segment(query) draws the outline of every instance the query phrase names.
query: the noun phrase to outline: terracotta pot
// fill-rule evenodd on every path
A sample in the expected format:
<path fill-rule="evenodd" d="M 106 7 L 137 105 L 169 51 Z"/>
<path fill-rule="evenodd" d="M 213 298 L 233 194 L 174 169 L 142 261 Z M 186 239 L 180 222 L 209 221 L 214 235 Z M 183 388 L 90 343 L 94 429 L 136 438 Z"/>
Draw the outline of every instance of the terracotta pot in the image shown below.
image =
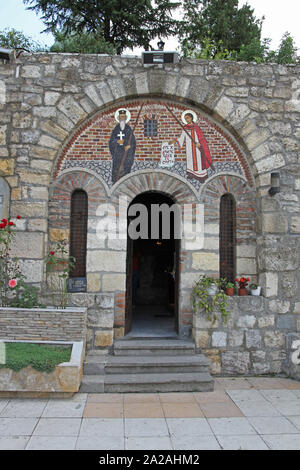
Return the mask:
<path fill-rule="evenodd" d="M 244 287 L 240 288 L 238 290 L 238 295 L 241 296 L 246 296 L 247 294 L 247 289 Z"/>
<path fill-rule="evenodd" d="M 231 288 L 226 288 L 225 293 L 227 294 L 225 295 L 232 296 L 234 295 L 234 287 L 229 287 Z"/>

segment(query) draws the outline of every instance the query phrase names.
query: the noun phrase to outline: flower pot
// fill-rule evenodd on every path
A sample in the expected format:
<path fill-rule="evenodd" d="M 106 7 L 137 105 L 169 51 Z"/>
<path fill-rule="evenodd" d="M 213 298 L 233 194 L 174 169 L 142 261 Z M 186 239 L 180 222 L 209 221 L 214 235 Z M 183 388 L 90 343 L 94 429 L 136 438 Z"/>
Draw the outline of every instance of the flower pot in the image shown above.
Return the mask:
<path fill-rule="evenodd" d="M 211 284 L 211 286 L 209 287 L 207 291 L 208 295 L 211 295 L 212 296 L 217 294 L 218 288 L 216 284 Z"/>
<path fill-rule="evenodd" d="M 261 286 L 258 286 L 257 289 L 251 289 L 251 295 L 255 296 L 259 296 L 261 292 Z"/>
<path fill-rule="evenodd" d="M 234 296 L 234 287 L 229 287 L 231 288 L 226 288 L 225 291 L 226 295 L 230 296 Z"/>
<path fill-rule="evenodd" d="M 243 288 L 239 288 L 238 291 L 238 295 L 241 296 L 245 296 L 247 295 L 247 291 L 246 287 L 241 287 Z"/>

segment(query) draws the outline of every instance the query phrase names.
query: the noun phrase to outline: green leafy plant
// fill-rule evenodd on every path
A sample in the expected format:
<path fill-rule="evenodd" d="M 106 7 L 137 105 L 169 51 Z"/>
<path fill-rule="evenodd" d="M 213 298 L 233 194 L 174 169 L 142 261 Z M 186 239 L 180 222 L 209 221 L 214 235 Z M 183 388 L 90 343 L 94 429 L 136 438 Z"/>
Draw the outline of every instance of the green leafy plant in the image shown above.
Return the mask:
<path fill-rule="evenodd" d="M 258 284 L 253 283 L 249 286 L 251 290 L 256 290 L 258 288 Z"/>
<path fill-rule="evenodd" d="M 227 282 L 226 284 L 226 288 L 234 288 L 235 287 L 234 283 L 230 282 Z"/>
<path fill-rule="evenodd" d="M 208 320 L 213 320 L 217 318 L 217 312 L 220 312 L 222 318 L 225 323 L 227 322 L 229 315 L 227 308 L 227 297 L 222 288 L 224 284 L 224 279 L 216 279 L 210 276 L 202 275 L 198 281 L 194 285 L 192 293 L 192 305 L 194 312 L 199 310 L 203 310 Z M 212 295 L 209 294 L 210 288 L 214 283 L 217 287 L 217 292 Z"/>
<path fill-rule="evenodd" d="M 68 297 L 67 286 L 67 281 L 70 272 L 74 267 L 76 262 L 76 258 L 68 255 L 67 242 L 68 241 L 64 240 L 57 242 L 56 251 L 50 251 L 46 259 L 47 268 L 48 272 L 54 271 L 58 272 L 58 285 L 57 287 L 50 282 L 50 286 L 52 293 L 53 301 L 53 305 L 55 305 L 55 297 L 58 293 L 59 299 L 59 306 L 66 309 Z"/>

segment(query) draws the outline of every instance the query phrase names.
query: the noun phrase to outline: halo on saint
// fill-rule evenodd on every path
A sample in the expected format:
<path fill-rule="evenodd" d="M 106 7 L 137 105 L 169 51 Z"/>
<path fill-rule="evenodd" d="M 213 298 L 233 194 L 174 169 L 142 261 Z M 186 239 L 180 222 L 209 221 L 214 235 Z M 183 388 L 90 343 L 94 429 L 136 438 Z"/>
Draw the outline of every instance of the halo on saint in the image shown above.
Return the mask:
<path fill-rule="evenodd" d="M 192 114 L 193 118 L 193 122 L 196 123 L 197 121 L 197 115 L 195 111 L 191 110 L 187 110 L 183 112 L 181 116 L 181 119 L 184 124 L 187 124 L 185 117 L 186 114 Z"/>
<path fill-rule="evenodd" d="M 131 113 L 125 108 L 119 108 L 115 113 L 115 119 L 119 124 L 119 116 L 120 112 L 126 113 L 126 117 L 125 122 L 127 124 L 131 118 Z"/>

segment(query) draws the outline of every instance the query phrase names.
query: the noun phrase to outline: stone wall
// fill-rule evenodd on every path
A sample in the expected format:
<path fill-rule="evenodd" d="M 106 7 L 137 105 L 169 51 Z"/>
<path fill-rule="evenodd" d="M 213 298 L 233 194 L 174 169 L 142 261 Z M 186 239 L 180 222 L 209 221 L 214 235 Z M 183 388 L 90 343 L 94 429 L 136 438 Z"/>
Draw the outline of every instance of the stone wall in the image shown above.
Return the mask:
<path fill-rule="evenodd" d="M 38 308 L 34 309 L 10 308 L 0 308 L 0 339 L 19 340 L 70 341 L 81 341 L 86 342 L 86 308 L 78 308 L 56 309 L 52 308 L 42 309 Z"/>
<path fill-rule="evenodd" d="M 103 200 L 117 204 L 119 195 L 127 194 L 129 204 L 136 195 L 148 190 L 163 191 L 180 204 L 205 202 L 205 246 L 201 252 L 188 251 L 181 245 L 180 260 L 179 317 L 184 335 L 190 333 L 193 319 L 190 303 L 190 295 L 193 284 L 200 274 L 218 273 L 219 199 L 224 192 L 234 192 L 237 201 L 238 215 L 237 274 L 249 275 L 252 281 L 258 279 L 262 288 L 264 306 L 250 331 L 259 331 L 262 344 L 266 347 L 257 350 L 265 352 L 270 371 L 276 368 L 281 358 L 276 358 L 281 347 L 274 345 L 274 359 L 265 343 L 267 327 L 259 327 L 258 320 L 274 318 L 276 332 L 299 331 L 300 290 L 300 167 L 299 162 L 300 140 L 299 120 L 300 104 L 300 66 L 288 66 L 180 59 L 178 64 L 155 65 L 144 69 L 140 58 L 96 55 L 58 54 L 23 54 L 9 64 L 0 64 L 0 175 L 9 186 L 11 218 L 22 215 L 17 225 L 17 237 L 12 253 L 19 258 L 23 270 L 33 285 L 42 286 L 46 282 L 45 255 L 55 242 L 69 235 L 69 198 L 73 188 L 85 188 L 90 196 L 87 265 L 87 294 L 75 300 L 89 308 L 89 343 L 91 347 L 106 347 L 112 344 L 114 337 L 124 334 L 125 308 L 126 246 L 99 241 L 96 236 L 95 206 Z M 117 108 L 141 99 L 164 100 L 175 107 L 192 108 L 214 131 L 209 135 L 222 136 L 243 162 L 241 175 L 225 167 L 216 175 L 212 175 L 197 187 L 183 176 L 166 170 L 144 169 L 125 177 L 112 186 L 90 165 L 84 166 L 82 162 L 93 158 L 88 149 L 80 156 L 80 146 L 71 148 L 74 142 L 83 143 L 88 124 Z M 273 197 L 269 195 L 270 173 L 280 171 L 281 192 Z M 249 372 L 259 361 L 251 349 L 249 353 Z M 238 320 L 232 325 L 237 336 L 241 334 Z M 244 330 L 243 341 L 249 344 L 251 334 Z M 63 155 L 70 162 L 62 169 Z M 227 333 L 226 345 L 229 349 L 229 330 L 219 332 Z M 70 295 L 69 303 L 74 306 L 74 297 Z M 247 311 L 242 309 L 242 316 L 248 317 Z M 240 308 L 234 305 L 233 314 Z"/>
<path fill-rule="evenodd" d="M 225 375 L 247 375 L 276 374 L 282 372 L 283 366 L 287 359 L 287 351 L 286 342 L 290 331 L 299 331 L 300 323 L 300 312 L 291 313 L 291 309 L 288 302 L 277 300 L 268 300 L 267 298 L 248 295 L 244 297 L 228 297 L 227 309 L 231 313 L 226 324 L 218 314 L 216 320 L 208 321 L 203 312 L 194 313 L 193 328 L 193 336 L 196 346 L 211 359 L 211 373 Z"/>

